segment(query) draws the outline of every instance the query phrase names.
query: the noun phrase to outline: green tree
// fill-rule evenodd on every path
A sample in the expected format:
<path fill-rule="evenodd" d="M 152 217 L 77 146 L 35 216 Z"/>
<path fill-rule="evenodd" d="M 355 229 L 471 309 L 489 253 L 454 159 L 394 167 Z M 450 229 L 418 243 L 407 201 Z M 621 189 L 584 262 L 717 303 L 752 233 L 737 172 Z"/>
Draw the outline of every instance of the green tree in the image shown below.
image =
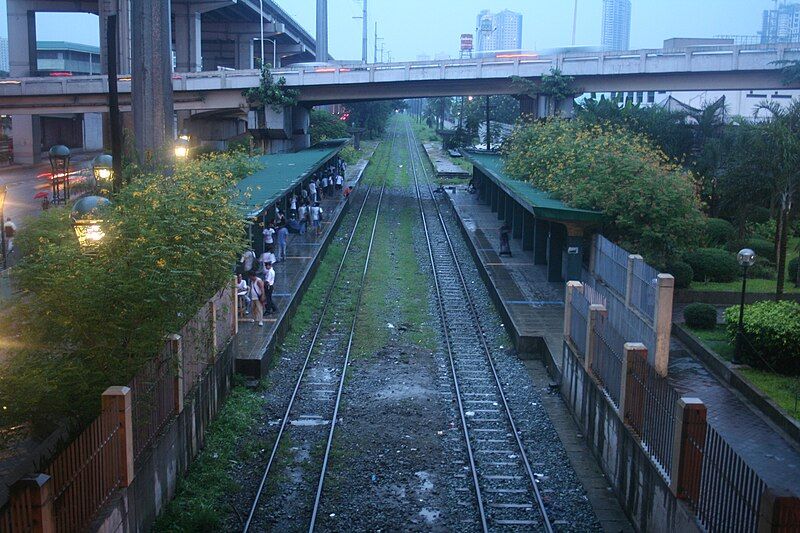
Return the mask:
<path fill-rule="evenodd" d="M 327 111 L 319 109 L 312 109 L 310 112 L 310 127 L 311 143 L 314 144 L 321 141 L 329 139 L 338 139 L 348 137 L 347 127 L 347 123 L 335 115 Z"/>
<path fill-rule="evenodd" d="M 23 258 L 15 270 L 15 280 L 23 295 L 8 311 L 1 326 L 4 335 L 15 340 L 0 370 L 0 396 L 6 409 L 0 412 L 0 425 L 33 421 L 42 429 L 59 420 L 87 421 L 98 411 L 98 396 L 106 386 L 126 384 L 141 364 L 160 352 L 165 334 L 178 331 L 206 300 L 229 281 L 236 256 L 245 247 L 242 216 L 233 184 L 254 170 L 253 161 L 243 155 L 213 154 L 179 165 L 170 178 L 159 172 L 137 174 L 116 196 L 112 207 L 103 212 L 105 238 L 90 256 L 80 250 L 71 225 L 68 208 L 53 208 L 28 221 L 16 240 Z"/>
<path fill-rule="evenodd" d="M 692 175 L 673 162 L 662 152 L 651 147 L 648 138 L 618 127 L 591 125 L 579 120 L 570 121 L 557 118 L 518 126 L 505 144 L 506 170 L 517 179 L 530 181 L 533 186 L 549 192 L 572 207 L 601 210 L 611 219 L 605 230 L 608 235 L 657 264 L 663 265 L 678 258 L 684 250 L 698 243 L 704 222 Z"/>
<path fill-rule="evenodd" d="M 373 101 L 369 102 L 359 102 L 348 104 L 347 109 L 350 114 L 348 121 L 350 125 L 366 128 L 366 136 L 369 138 L 376 138 L 382 135 L 388 122 L 389 117 L 397 110 L 405 108 L 405 103 L 398 101 Z"/>
<path fill-rule="evenodd" d="M 286 88 L 286 80 L 282 75 L 276 82 L 267 64 L 262 68 L 259 86 L 245 90 L 243 93 L 250 105 L 258 109 L 262 109 L 269 105 L 276 113 L 281 111 L 286 107 L 291 107 L 297 104 L 299 96 L 299 91 L 295 89 Z"/>
<path fill-rule="evenodd" d="M 575 86 L 575 78 L 572 76 L 564 75 L 560 69 L 556 68 L 550 68 L 550 74 L 542 75 L 540 80 L 537 82 L 533 80 L 516 76 L 512 77 L 512 82 L 520 93 L 532 97 L 543 96 L 547 98 L 548 116 L 555 116 L 560 114 L 561 104 L 566 100 L 574 97 L 583 91 Z"/>

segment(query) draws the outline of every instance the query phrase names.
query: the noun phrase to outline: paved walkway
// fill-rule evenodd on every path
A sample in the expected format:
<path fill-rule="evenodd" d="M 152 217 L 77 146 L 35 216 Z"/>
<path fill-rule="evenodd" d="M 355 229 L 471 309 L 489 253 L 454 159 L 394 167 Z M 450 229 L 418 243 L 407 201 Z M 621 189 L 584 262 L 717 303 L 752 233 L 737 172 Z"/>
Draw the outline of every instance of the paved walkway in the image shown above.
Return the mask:
<path fill-rule="evenodd" d="M 437 177 L 455 177 L 467 179 L 470 177 L 470 173 L 450 160 L 443 152 L 441 148 L 441 143 L 435 143 L 429 142 L 423 144 L 425 150 L 436 171 Z"/>
<path fill-rule="evenodd" d="M 669 374 L 670 383 L 683 395 L 700 398 L 707 405 L 709 422 L 763 479 L 770 487 L 791 490 L 800 496 L 800 449 L 742 396 L 721 382 L 674 337 L 671 343 Z M 476 244 L 479 256 L 512 318 L 513 326 L 532 335 L 537 334 L 544 337 L 551 354 L 559 354 L 561 350 L 563 326 L 563 284 L 546 283 L 543 266 L 534 266 L 531 252 L 522 252 L 520 239 L 511 239 L 512 257 L 499 257 L 499 221 L 488 205 L 480 204 L 476 197 L 458 188 L 450 196 L 470 237 Z M 554 357 L 556 364 L 560 363 L 560 357 Z"/>
<path fill-rule="evenodd" d="M 332 228 L 340 216 L 346 203 L 339 192 L 332 198 L 328 197 L 320 203 L 327 218 L 323 221 L 323 234 L 317 238 L 312 228 L 304 235 L 290 234 L 287 244 L 287 260 L 273 265 L 276 274 L 273 300 L 278 310 L 271 315 L 265 315 L 264 326 L 260 327 L 247 316 L 243 316 L 239 323 L 239 332 L 237 336 L 238 350 L 236 365 L 237 372 L 241 372 L 251 376 L 263 377 L 271 350 L 281 333 L 285 331 L 291 316 L 288 310 L 306 281 L 312 265 L 330 236 Z M 345 178 L 345 185 L 355 186 L 369 161 L 363 158 L 359 163 L 349 166 Z M 359 201 L 360 193 L 354 193 L 355 198 L 351 197 L 350 201 Z"/>

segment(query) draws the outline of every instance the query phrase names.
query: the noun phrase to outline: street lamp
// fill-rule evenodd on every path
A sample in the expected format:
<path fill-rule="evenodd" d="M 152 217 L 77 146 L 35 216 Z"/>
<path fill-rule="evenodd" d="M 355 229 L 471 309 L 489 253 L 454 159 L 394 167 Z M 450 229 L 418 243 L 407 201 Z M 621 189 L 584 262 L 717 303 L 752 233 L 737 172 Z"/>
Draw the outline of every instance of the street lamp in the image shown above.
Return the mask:
<path fill-rule="evenodd" d="M 3 185 L 0 189 L 0 239 L 2 242 L 2 253 L 3 269 L 5 270 L 7 267 L 7 256 L 6 249 L 5 228 L 4 205 L 5 199 L 7 192 L 7 186 Z"/>
<path fill-rule="evenodd" d="M 187 129 L 183 129 L 179 135 L 178 138 L 183 140 L 190 141 L 191 137 Z"/>
<path fill-rule="evenodd" d="M 106 198 L 99 196 L 85 196 L 78 200 L 74 205 L 70 215 L 73 223 L 73 227 L 81 247 L 85 251 L 91 250 L 94 246 L 98 245 L 105 235 L 102 227 L 103 221 L 101 214 L 102 210 L 110 206 L 111 202 Z"/>
<path fill-rule="evenodd" d="M 111 190 L 113 185 L 113 179 L 114 173 L 112 156 L 107 154 L 101 154 L 92 161 L 92 171 L 98 188 L 106 190 Z"/>
<path fill-rule="evenodd" d="M 745 298 L 746 290 L 747 274 L 748 268 L 754 265 L 756 259 L 756 255 L 754 251 L 745 247 L 737 253 L 737 260 L 743 270 L 742 279 L 742 286 L 740 304 L 740 309 L 737 333 L 733 363 L 737 364 L 741 362 L 742 346 L 744 335 L 744 329 L 743 325 Z"/>
<path fill-rule="evenodd" d="M 61 203 L 62 201 L 66 204 L 69 199 L 69 173 L 70 151 L 65 145 L 55 145 L 49 149 L 49 157 L 51 168 L 52 190 L 52 199 L 53 203 Z"/>
<path fill-rule="evenodd" d="M 176 141 L 174 152 L 176 159 L 180 160 L 184 160 L 188 158 L 189 152 L 189 140 L 185 139 L 179 137 Z"/>

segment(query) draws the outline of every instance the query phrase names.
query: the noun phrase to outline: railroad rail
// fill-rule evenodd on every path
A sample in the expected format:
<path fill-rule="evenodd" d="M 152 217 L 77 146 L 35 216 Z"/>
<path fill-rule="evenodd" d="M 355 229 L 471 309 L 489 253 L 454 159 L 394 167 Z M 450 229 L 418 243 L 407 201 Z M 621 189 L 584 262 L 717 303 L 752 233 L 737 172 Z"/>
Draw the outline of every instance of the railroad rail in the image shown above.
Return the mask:
<path fill-rule="evenodd" d="M 511 528 L 537 529 L 552 533 L 553 529 L 533 471 L 512 415 L 485 336 L 478 313 L 431 185 L 429 176 L 410 126 L 405 124 L 410 154 L 412 173 L 435 283 L 435 294 L 440 315 L 474 490 L 483 531 Z M 420 185 L 421 177 L 425 178 L 425 187 Z"/>
<path fill-rule="evenodd" d="M 279 452 L 282 440 L 292 426 L 291 416 L 303 411 L 303 405 L 312 406 L 314 412 L 323 410 L 330 415 L 330 428 L 328 432 L 308 530 L 313 533 L 320 503 L 348 365 L 361 301 L 386 184 L 385 177 L 377 201 L 376 209 L 356 299 L 356 303 L 348 329 L 343 331 L 338 328 L 331 328 L 323 332 L 323 325 L 330 311 L 335 307 L 334 292 L 350 253 L 351 247 L 367 203 L 373 191 L 372 185 L 366 191 L 343 254 L 334 276 L 327 290 L 311 341 L 284 414 L 271 452 L 243 529 L 247 533 L 257 516 L 260 502 Z M 326 419 L 316 415 L 298 415 L 295 426 L 320 426 L 326 424 Z M 392 135 L 391 146 L 387 158 L 387 166 L 390 162 L 395 140 L 398 135 L 396 131 Z M 342 356 L 341 345 L 346 337 L 347 341 L 346 349 Z M 315 348 L 319 348 L 317 357 L 312 359 Z M 339 381 L 335 390 L 331 390 L 331 385 Z"/>

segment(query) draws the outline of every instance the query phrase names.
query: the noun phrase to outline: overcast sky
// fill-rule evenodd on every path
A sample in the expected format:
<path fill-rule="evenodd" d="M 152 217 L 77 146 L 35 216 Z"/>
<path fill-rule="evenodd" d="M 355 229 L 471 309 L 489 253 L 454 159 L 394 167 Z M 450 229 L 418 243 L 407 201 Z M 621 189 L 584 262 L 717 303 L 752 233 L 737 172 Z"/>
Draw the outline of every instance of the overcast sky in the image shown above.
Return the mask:
<path fill-rule="evenodd" d="M 460 33 L 473 33 L 477 14 L 482 9 L 498 11 L 506 8 L 523 14 L 523 48 L 534 50 L 567 45 L 571 43 L 573 0 L 369 0 L 369 54 L 372 61 L 374 23 L 378 22 L 378 33 L 393 60 L 413 60 L 422 54 L 433 55 L 443 52 L 457 57 Z M 633 0 L 631 48 L 660 48 L 664 39 L 675 37 L 709 37 L 722 34 L 739 35 L 755 35 L 761 28 L 761 12 L 774 5 L 773 0 Z M 361 14 L 362 0 L 329 0 L 329 52 L 338 59 L 358 59 L 361 55 L 361 21 L 352 18 Z M 61 40 L 98 45 L 99 37 L 96 17 L 77 14 L 38 15 L 38 40 Z M 577 44 L 599 45 L 602 0 L 578 0 Z M 278 4 L 294 17 L 313 35 L 315 31 L 315 0 L 276 0 Z M 0 0 L 0 35 L 7 35 L 5 0 Z"/>

